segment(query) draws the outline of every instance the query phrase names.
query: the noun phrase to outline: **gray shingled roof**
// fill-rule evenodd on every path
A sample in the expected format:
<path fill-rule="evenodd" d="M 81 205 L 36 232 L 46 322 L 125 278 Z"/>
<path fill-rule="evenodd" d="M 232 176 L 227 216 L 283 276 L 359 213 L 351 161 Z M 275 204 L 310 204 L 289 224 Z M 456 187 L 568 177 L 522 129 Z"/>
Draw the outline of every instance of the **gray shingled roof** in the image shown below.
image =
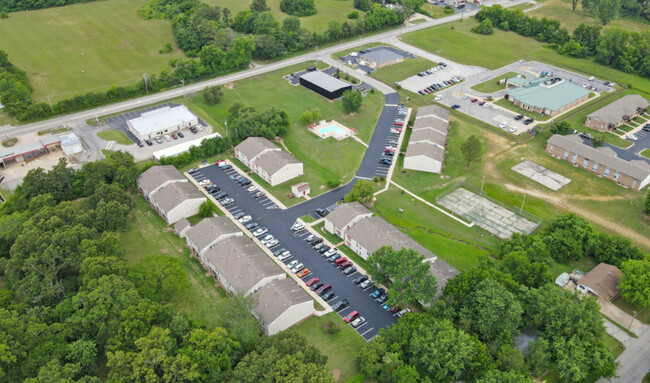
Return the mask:
<path fill-rule="evenodd" d="M 360 215 L 372 214 L 372 212 L 368 209 L 358 202 L 352 202 L 348 203 L 343 203 L 336 207 L 325 219 L 333 223 L 334 227 L 342 228 L 350 222 L 356 217 Z"/>
<path fill-rule="evenodd" d="M 312 83 L 329 92 L 334 92 L 342 88 L 349 87 L 351 85 L 343 81 L 325 73 L 317 70 L 318 71 L 309 72 L 301 76 L 301 78 Z"/>
<path fill-rule="evenodd" d="M 185 218 L 182 218 L 174 224 L 174 230 L 178 233 L 179 233 L 183 230 L 189 226 L 190 226 L 190 222 Z"/>
<path fill-rule="evenodd" d="M 208 246 L 220 236 L 226 234 L 236 234 L 241 232 L 237 226 L 227 217 L 223 216 L 217 217 L 209 217 L 202 220 L 186 232 L 186 237 L 190 239 L 193 243 L 197 245 L 198 249 L 202 250 Z"/>
<path fill-rule="evenodd" d="M 172 165 L 163 165 L 161 166 L 153 166 L 138 176 L 138 182 L 145 191 L 149 193 L 159 187 L 166 182 L 172 180 L 180 180 L 184 181 L 188 180 Z"/>
<path fill-rule="evenodd" d="M 440 147 L 444 147 L 446 142 L 446 135 L 436 130 L 430 129 L 420 129 L 418 130 L 414 130 L 411 135 L 409 141 L 410 145 L 417 143 L 424 142 L 430 142 L 439 145 Z"/>
<path fill-rule="evenodd" d="M 435 255 L 418 243 L 378 216 L 374 216 L 358 222 L 354 225 L 346 232 L 346 236 L 349 236 L 362 245 L 367 250 L 373 253 L 383 246 L 391 246 L 396 250 L 403 248 L 415 250 L 423 254 L 425 259 L 434 258 Z"/>
<path fill-rule="evenodd" d="M 374 62 L 380 65 L 389 62 L 403 58 L 403 56 L 396 53 L 388 49 L 376 49 L 361 55 L 361 58 L 365 59 L 365 60 Z"/>
<path fill-rule="evenodd" d="M 232 237 L 219 242 L 205 252 L 205 256 L 235 289 L 241 293 L 245 293 L 262 280 L 267 277 L 284 275 L 284 271 L 277 265 L 250 239 L 244 236 Z"/>
<path fill-rule="evenodd" d="M 606 147 L 594 148 L 583 143 L 583 141 L 578 135 L 570 135 L 564 136 L 556 134 L 549 138 L 547 142 L 553 145 L 598 163 L 599 165 L 608 167 L 614 170 L 632 177 L 639 180 L 643 180 L 650 176 L 650 164 L 642 160 L 627 161 L 614 156 L 612 149 Z"/>
<path fill-rule="evenodd" d="M 153 198 L 156 202 L 158 206 L 166 212 L 169 212 L 186 200 L 191 199 L 197 199 L 201 198 L 206 199 L 206 197 L 193 185 L 187 182 L 175 182 L 165 186 L 153 195 Z"/>
<path fill-rule="evenodd" d="M 288 309 L 293 305 L 310 301 L 312 300 L 310 296 L 291 279 L 287 278 L 268 283 L 255 293 L 258 300 L 258 305 L 253 309 L 264 323 L 270 324 L 274 321 Z"/>
<path fill-rule="evenodd" d="M 280 150 L 273 150 L 265 153 L 261 156 L 255 161 L 255 165 L 263 169 L 267 174 L 272 175 L 282 169 L 285 165 L 292 164 L 300 164 L 301 162 L 288 153 L 284 151 Z"/>
<path fill-rule="evenodd" d="M 450 110 L 449 110 L 438 105 L 432 104 L 433 105 L 423 106 L 418 109 L 416 120 L 418 118 L 424 118 L 428 116 L 436 116 L 448 121 L 450 114 Z"/>
<path fill-rule="evenodd" d="M 424 142 L 417 143 L 411 143 L 407 148 L 405 156 L 407 159 L 408 157 L 425 156 L 431 158 L 441 163 L 443 162 L 444 158 L 444 149 L 432 144 Z"/>
<path fill-rule="evenodd" d="M 650 103 L 643 97 L 639 95 L 628 95 L 623 97 L 588 115 L 587 118 L 592 118 L 600 120 L 607 124 L 618 124 L 623 118 L 623 116 L 632 116 L 637 114 L 637 108 L 642 108 L 647 109 Z"/>
<path fill-rule="evenodd" d="M 272 150 L 281 150 L 280 148 L 269 140 L 265 138 L 261 137 L 249 137 L 235 147 L 235 150 L 239 151 L 242 153 L 249 159 L 253 158 L 257 156 L 265 150 L 269 149 Z"/>
<path fill-rule="evenodd" d="M 446 262 L 442 260 L 436 260 L 430 263 L 429 272 L 436 278 L 438 287 L 437 291 L 436 296 L 440 296 L 447 282 L 459 274 L 460 272 Z"/>
<path fill-rule="evenodd" d="M 412 128 L 414 130 L 425 130 L 427 129 L 436 130 L 447 135 L 449 127 L 449 123 L 442 120 L 433 116 L 425 116 L 427 117 L 417 118 L 416 119 Z"/>

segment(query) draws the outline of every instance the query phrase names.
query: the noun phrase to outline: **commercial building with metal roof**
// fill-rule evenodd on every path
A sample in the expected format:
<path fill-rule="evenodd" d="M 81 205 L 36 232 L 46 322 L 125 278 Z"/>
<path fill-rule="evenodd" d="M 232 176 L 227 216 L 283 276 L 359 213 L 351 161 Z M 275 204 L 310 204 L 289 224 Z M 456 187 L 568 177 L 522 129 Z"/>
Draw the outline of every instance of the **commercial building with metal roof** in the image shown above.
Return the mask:
<path fill-rule="evenodd" d="M 174 107 L 167 106 L 143 113 L 138 117 L 127 121 L 127 129 L 137 138 L 142 141 L 171 133 L 194 126 L 198 125 L 198 117 L 191 112 L 185 105 L 179 105 Z"/>
<path fill-rule="evenodd" d="M 376 48 L 368 52 L 361 54 L 360 58 L 364 61 L 371 66 L 375 68 L 380 68 L 398 63 L 403 61 L 404 57 L 401 55 L 391 50 L 387 49 L 382 49 Z"/>
<path fill-rule="evenodd" d="M 597 175 L 615 181 L 619 185 L 636 190 L 640 190 L 650 183 L 650 164 L 642 159 L 637 160 L 627 161 L 616 156 L 616 154 L 611 148 L 605 147 L 594 148 L 584 143 L 582 138 L 577 135 L 570 135 L 564 136 L 556 134 L 548 138 L 546 151 L 554 157 L 568 161 Z"/>
<path fill-rule="evenodd" d="M 159 213 L 168 224 L 172 224 L 183 218 L 198 214 L 199 206 L 206 201 L 206 197 L 193 185 L 188 182 L 174 182 L 164 186 L 150 196 L 150 201 L 152 205 Z"/>
<path fill-rule="evenodd" d="M 315 71 L 308 72 L 300 77 L 299 80 L 300 85 L 312 90 L 331 100 L 341 97 L 344 91 L 352 89 L 352 85 L 323 72 L 317 70 Z"/>
<path fill-rule="evenodd" d="M 158 161 L 163 158 L 168 157 L 174 156 L 183 153 L 188 152 L 192 146 L 199 147 L 203 140 L 215 138 L 222 136 L 217 132 L 211 134 L 191 140 L 183 141 L 177 144 L 154 152 L 153 155 L 154 160 Z"/>
<path fill-rule="evenodd" d="M 345 234 L 348 229 L 360 220 L 371 217 L 373 213 L 359 202 L 351 202 L 349 203 L 341 203 L 329 214 L 324 219 L 324 229 L 342 238 L 345 238 Z"/>
<path fill-rule="evenodd" d="M 609 130 L 613 131 L 623 124 L 646 112 L 650 104 L 647 99 L 639 95 L 627 95 L 591 113 L 586 117 L 585 126 L 603 132 Z"/>
<path fill-rule="evenodd" d="M 28 161 L 32 159 L 48 153 L 52 149 L 61 145 L 61 138 L 58 136 L 46 136 L 34 143 L 25 145 L 12 147 L 0 152 L 0 166 L 5 167 L 11 162 L 19 162 Z"/>
<path fill-rule="evenodd" d="M 525 84 L 508 90 L 505 98 L 509 100 L 516 106 L 526 110 L 541 114 L 554 116 L 588 99 L 589 95 L 588 90 L 565 79 L 559 78 L 549 78 L 542 77 L 529 81 Z"/>
<path fill-rule="evenodd" d="M 266 284 L 255 293 L 258 302 L 256 307 L 252 310 L 254 315 L 260 322 L 264 333 L 269 336 L 276 334 L 292 326 L 313 314 L 314 310 L 314 306 L 313 301 L 307 293 L 293 281 L 288 279 L 281 279 Z"/>
<path fill-rule="evenodd" d="M 445 154 L 446 142 L 449 126 L 449 110 L 443 108 L 436 105 L 419 107 L 412 129 L 412 131 L 404 159 L 404 169 L 406 169 L 436 173 L 441 173 Z"/>
<path fill-rule="evenodd" d="M 277 185 L 289 180 L 300 176 L 304 174 L 303 167 L 303 163 L 267 139 L 262 137 L 250 137 L 235 147 L 235 157 L 247 166 L 272 186 Z"/>

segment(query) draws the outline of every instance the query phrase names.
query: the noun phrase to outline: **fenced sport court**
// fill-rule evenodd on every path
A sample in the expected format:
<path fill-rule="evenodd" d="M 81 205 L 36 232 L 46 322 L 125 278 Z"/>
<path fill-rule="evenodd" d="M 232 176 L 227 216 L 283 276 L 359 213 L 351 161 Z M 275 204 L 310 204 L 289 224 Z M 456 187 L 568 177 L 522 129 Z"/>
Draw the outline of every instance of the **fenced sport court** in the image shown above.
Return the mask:
<path fill-rule="evenodd" d="M 458 184 L 436 197 L 436 203 L 440 206 L 449 210 L 453 213 L 476 224 L 499 238 L 506 239 L 511 237 L 513 233 L 530 234 L 540 225 L 541 219 L 530 213 L 492 198 L 467 184 Z"/>

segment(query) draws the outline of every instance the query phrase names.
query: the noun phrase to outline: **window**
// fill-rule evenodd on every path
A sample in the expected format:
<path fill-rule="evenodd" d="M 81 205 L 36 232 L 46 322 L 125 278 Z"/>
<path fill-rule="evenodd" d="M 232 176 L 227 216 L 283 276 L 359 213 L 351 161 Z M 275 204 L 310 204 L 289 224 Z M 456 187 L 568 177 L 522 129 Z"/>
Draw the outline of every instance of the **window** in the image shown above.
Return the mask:
<path fill-rule="evenodd" d="M 605 170 L 604 174 L 607 178 L 608 177 L 610 173 L 610 169 L 608 166 Z"/>
<path fill-rule="evenodd" d="M 616 171 L 613 177 L 613 180 L 617 181 L 619 177 L 620 173 L 617 171 Z"/>
<path fill-rule="evenodd" d="M 589 160 L 590 159 L 585 158 L 582 164 L 583 167 L 586 168 L 588 164 Z"/>
<path fill-rule="evenodd" d="M 552 152 L 554 147 L 552 144 L 549 144 L 549 152 Z"/>
<path fill-rule="evenodd" d="M 596 162 L 594 162 L 592 167 L 592 171 L 594 171 L 594 172 L 598 170 L 598 168 L 599 164 Z"/>
<path fill-rule="evenodd" d="M 563 157 L 565 160 L 569 157 L 568 156 L 569 152 L 565 150 Z"/>
<path fill-rule="evenodd" d="M 638 180 L 634 179 L 631 187 L 634 189 L 636 189 L 637 181 Z"/>
<path fill-rule="evenodd" d="M 577 154 L 574 154 L 572 158 L 572 163 L 575 164 L 576 164 L 577 160 Z"/>

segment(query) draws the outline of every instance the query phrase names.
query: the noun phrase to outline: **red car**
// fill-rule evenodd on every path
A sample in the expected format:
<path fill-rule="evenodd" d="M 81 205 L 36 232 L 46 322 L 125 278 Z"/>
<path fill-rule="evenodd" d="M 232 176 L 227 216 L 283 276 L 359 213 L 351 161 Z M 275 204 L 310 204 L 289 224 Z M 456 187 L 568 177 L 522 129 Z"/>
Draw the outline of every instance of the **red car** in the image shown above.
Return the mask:
<path fill-rule="evenodd" d="M 481 106 L 483 106 L 486 102 L 487 101 L 482 101 L 478 104 Z"/>
<path fill-rule="evenodd" d="M 471 101 L 473 103 L 477 102 L 479 100 L 476 98 L 472 98 Z"/>
<path fill-rule="evenodd" d="M 344 316 L 344 321 L 347 323 L 349 323 L 355 319 L 359 317 L 359 312 L 355 310 L 355 311 L 350 312 L 345 318 Z"/>
<path fill-rule="evenodd" d="M 172 138 L 175 140 L 179 139 L 177 138 L 179 137 L 175 134 L 177 133 L 172 133 Z"/>
<path fill-rule="evenodd" d="M 401 126 L 405 125 L 404 124 L 403 122 L 395 122 L 394 125 Z"/>
<path fill-rule="evenodd" d="M 320 281 L 321 280 L 317 277 L 313 277 L 315 278 L 312 278 L 308 281 L 306 282 L 306 286 L 311 286 L 316 283 Z"/>

